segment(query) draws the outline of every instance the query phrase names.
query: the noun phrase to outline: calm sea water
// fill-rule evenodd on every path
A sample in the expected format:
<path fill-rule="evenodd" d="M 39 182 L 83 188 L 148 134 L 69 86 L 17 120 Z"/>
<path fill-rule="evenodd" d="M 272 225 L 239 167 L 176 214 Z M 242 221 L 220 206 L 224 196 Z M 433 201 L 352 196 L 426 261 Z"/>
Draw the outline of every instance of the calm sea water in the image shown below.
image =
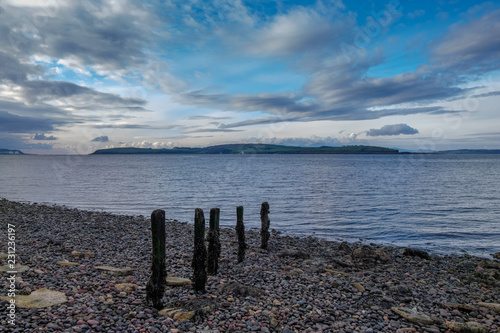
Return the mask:
<path fill-rule="evenodd" d="M 167 218 L 189 221 L 193 220 L 195 207 L 204 208 L 207 221 L 210 207 L 221 208 L 221 224 L 227 226 L 235 225 L 235 206 L 242 205 L 245 209 L 245 223 L 247 228 L 260 228 L 260 203 L 269 201 L 272 228 L 294 235 L 314 235 L 333 240 L 357 240 L 361 238 L 369 242 L 422 248 L 438 253 L 468 253 L 481 256 L 500 251 L 500 155 L 273 155 L 101 155 L 79 156 L 28 156 L 0 156 L 0 196 L 12 200 L 60 204 L 80 208 L 128 214 L 149 215 L 153 209 L 165 209 Z"/>

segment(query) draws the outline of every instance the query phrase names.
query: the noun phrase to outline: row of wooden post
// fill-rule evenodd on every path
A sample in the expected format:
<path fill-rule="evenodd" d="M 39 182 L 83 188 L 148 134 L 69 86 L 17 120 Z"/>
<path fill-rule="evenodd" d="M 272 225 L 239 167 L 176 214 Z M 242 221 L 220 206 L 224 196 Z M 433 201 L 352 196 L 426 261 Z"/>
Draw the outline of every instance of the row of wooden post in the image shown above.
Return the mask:
<path fill-rule="evenodd" d="M 192 281 L 194 290 L 198 292 L 204 292 L 207 279 L 207 275 L 217 275 L 219 258 L 221 253 L 219 220 L 220 216 L 220 208 L 211 208 L 210 213 L 209 230 L 207 235 L 208 247 L 208 252 L 205 243 L 205 220 L 203 210 L 199 208 L 195 208 L 194 231 L 194 247 L 192 263 L 193 273 Z M 163 305 L 161 301 L 166 287 L 166 265 L 165 260 L 166 256 L 165 237 L 165 210 L 154 210 L 151 215 L 152 245 L 152 255 L 151 276 L 146 287 L 147 295 L 147 302 L 151 302 L 155 308 L 161 309 Z M 236 231 L 238 242 L 238 252 L 237 259 L 239 263 L 244 261 L 247 245 L 245 239 L 245 229 L 243 219 L 243 206 L 236 207 Z M 270 225 L 269 212 L 269 204 L 265 201 L 261 206 L 260 217 L 261 215 L 261 248 L 267 250 L 270 236 L 269 229 Z"/>

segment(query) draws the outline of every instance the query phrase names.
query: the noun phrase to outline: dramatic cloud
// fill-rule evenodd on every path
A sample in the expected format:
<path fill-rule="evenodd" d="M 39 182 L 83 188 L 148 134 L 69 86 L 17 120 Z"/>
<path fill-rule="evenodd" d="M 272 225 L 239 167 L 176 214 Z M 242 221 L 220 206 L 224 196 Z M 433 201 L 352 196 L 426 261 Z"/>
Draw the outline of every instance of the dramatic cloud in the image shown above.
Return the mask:
<path fill-rule="evenodd" d="M 500 66 L 500 36 L 500 10 L 495 10 L 477 19 L 473 19 L 465 24 L 452 26 L 448 34 L 430 44 L 432 60 L 435 64 L 444 70 L 458 72 L 462 74 L 470 74 L 477 75 L 489 71 L 498 69 Z"/>
<path fill-rule="evenodd" d="M 47 140 L 57 140 L 57 138 L 53 136 L 46 136 L 45 134 L 41 133 L 36 133 L 34 137 L 33 136 L 33 140 L 42 140 L 40 141 Z"/>
<path fill-rule="evenodd" d="M 97 137 L 91 140 L 93 142 L 109 142 L 109 137 L 107 136 L 100 136 L 98 137 Z"/>
<path fill-rule="evenodd" d="M 53 144 L 39 143 L 33 143 L 29 142 L 24 138 L 17 135 L 2 135 L 0 132 L 0 148 L 13 149 L 20 149 L 24 150 L 28 149 L 33 150 L 31 149 L 38 150 L 49 150 L 53 148 Z"/>
<path fill-rule="evenodd" d="M 383 136 L 406 135 L 413 135 L 419 133 L 417 129 L 413 128 L 406 124 L 397 124 L 393 125 L 386 125 L 379 129 L 371 129 L 365 133 L 368 136 Z"/>
<path fill-rule="evenodd" d="M 50 131 L 54 130 L 54 125 L 59 124 L 52 119 L 48 119 L 32 117 L 15 115 L 5 111 L 0 110 L 0 132 L 15 133 L 29 133 L 39 131 Z"/>
<path fill-rule="evenodd" d="M 249 46 L 248 51 L 260 55 L 270 55 L 282 57 L 302 56 L 306 53 L 329 49 L 332 45 L 337 45 L 343 36 L 348 35 L 352 30 L 355 25 L 355 17 L 350 15 L 341 18 L 336 7 L 330 8 L 323 7 L 319 8 L 313 8 L 297 7 L 289 12 L 277 16 L 269 23 L 262 28 L 253 36 L 253 40 Z"/>

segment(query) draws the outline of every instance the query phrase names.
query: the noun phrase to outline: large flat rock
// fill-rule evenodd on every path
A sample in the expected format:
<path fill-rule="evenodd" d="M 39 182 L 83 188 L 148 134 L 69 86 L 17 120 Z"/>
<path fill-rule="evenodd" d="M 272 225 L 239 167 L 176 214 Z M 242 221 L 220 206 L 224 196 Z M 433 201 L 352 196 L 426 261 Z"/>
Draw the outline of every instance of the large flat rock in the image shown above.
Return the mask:
<path fill-rule="evenodd" d="M 44 308 L 60 304 L 67 302 L 66 296 L 64 293 L 44 288 L 36 290 L 29 295 L 15 295 L 15 304 L 17 307 L 28 308 Z M 12 299 L 7 296 L 1 298 L 2 300 L 9 301 Z"/>
<path fill-rule="evenodd" d="M 173 277 L 167 277 L 166 280 L 166 284 L 172 286 L 191 285 L 192 283 L 192 281 L 191 280 L 187 278 Z"/>
<path fill-rule="evenodd" d="M 134 269 L 129 267 L 122 268 L 118 268 L 107 265 L 102 265 L 100 266 L 94 266 L 94 269 L 100 270 L 111 273 L 111 274 L 120 275 L 131 275 Z"/>
<path fill-rule="evenodd" d="M 19 273 L 26 271 L 31 267 L 20 265 L 15 265 L 14 268 L 10 267 L 10 265 L 3 265 L 5 266 L 0 266 L 0 272 L 7 272 L 11 271 Z"/>

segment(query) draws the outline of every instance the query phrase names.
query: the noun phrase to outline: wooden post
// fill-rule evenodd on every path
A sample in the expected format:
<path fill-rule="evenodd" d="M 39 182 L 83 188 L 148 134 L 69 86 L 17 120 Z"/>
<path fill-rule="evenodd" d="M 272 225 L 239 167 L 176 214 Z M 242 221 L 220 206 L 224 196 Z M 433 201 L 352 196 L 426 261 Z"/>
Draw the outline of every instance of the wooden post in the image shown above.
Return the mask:
<path fill-rule="evenodd" d="M 208 236 L 208 244 L 207 267 L 207 274 L 213 276 L 217 274 L 218 268 L 218 263 L 221 251 L 219 222 L 220 212 L 220 208 L 212 208 L 210 211 L 210 216 Z"/>
<path fill-rule="evenodd" d="M 205 287 L 207 280 L 206 262 L 207 260 L 207 252 L 205 244 L 205 220 L 203 210 L 199 208 L 195 208 L 194 235 L 194 250 L 192 262 L 193 274 L 193 287 L 196 292 L 205 292 Z"/>
<path fill-rule="evenodd" d="M 268 248 L 268 241 L 270 237 L 269 229 L 270 225 L 270 220 L 268 216 L 270 212 L 269 210 L 269 206 L 268 202 L 263 202 L 261 206 L 260 217 L 261 215 L 261 229 L 260 233 L 261 237 L 261 249 L 263 249 L 267 250 Z"/>
<path fill-rule="evenodd" d="M 166 253 L 165 240 L 165 210 L 154 210 L 151 215 L 152 248 L 152 263 L 151 267 L 152 273 L 146 287 L 147 296 L 146 299 L 147 302 L 151 301 L 153 305 L 156 309 L 160 309 L 163 307 L 162 300 L 165 290 L 166 282 L 166 266 L 165 257 Z"/>
<path fill-rule="evenodd" d="M 239 206 L 236 208 L 237 214 L 237 219 L 236 230 L 238 241 L 238 263 L 244 261 L 245 255 L 245 251 L 247 246 L 245 242 L 245 229 L 243 219 L 243 206 Z"/>

